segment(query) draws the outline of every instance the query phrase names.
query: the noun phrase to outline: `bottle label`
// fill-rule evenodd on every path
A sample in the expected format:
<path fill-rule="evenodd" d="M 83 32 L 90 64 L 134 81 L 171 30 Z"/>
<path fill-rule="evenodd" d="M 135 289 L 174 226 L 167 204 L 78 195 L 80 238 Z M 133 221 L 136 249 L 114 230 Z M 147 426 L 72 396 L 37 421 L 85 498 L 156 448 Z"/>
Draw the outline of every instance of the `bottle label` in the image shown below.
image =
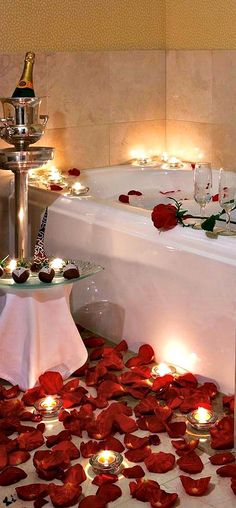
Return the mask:
<path fill-rule="evenodd" d="M 19 82 L 17 87 L 22 88 L 33 88 L 33 83 L 30 81 L 27 82 L 23 80 L 22 80 Z"/>

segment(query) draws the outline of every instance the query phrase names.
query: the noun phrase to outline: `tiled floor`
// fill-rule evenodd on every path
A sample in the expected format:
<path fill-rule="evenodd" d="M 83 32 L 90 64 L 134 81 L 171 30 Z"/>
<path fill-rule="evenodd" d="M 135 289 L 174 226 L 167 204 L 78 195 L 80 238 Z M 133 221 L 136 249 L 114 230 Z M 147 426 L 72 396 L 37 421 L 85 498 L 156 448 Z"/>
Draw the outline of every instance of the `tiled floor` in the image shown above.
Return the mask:
<path fill-rule="evenodd" d="M 175 506 L 181 506 L 181 508 L 204 508 L 213 507 L 236 508 L 236 497 L 231 490 L 229 478 L 220 478 L 216 473 L 217 466 L 212 466 L 209 460 L 209 456 L 204 450 L 198 450 L 204 464 L 204 468 L 201 474 L 191 475 L 195 479 L 207 476 L 211 476 L 211 480 L 209 493 L 201 497 L 192 497 L 186 494 L 179 478 L 179 474 L 186 474 L 179 470 L 177 464 L 173 470 L 163 474 L 150 473 L 146 468 L 144 463 L 140 463 L 145 472 L 145 478 L 154 480 L 158 482 L 166 492 L 178 492 L 179 499 Z M 33 506 L 33 502 L 25 502 L 17 498 L 15 490 L 15 486 L 24 485 L 41 482 L 37 475 L 31 459 L 29 461 L 19 466 L 29 475 L 26 479 L 14 485 L 7 487 L 0 487 L 0 506 L 6 507 L 6 499 L 12 502 L 11 506 L 18 508 L 25 508 Z M 119 508 L 126 508 L 151 506 L 149 503 L 143 503 L 131 498 L 129 490 L 129 482 L 135 480 L 129 480 L 120 475 L 118 484 L 122 491 L 122 497 L 109 504 L 109 507 Z M 83 493 L 85 496 L 96 493 L 97 487 L 91 483 L 91 478 L 95 476 L 90 467 L 88 459 L 82 458 L 72 461 L 72 465 L 78 462 L 82 464 L 88 477 L 86 481 L 82 484 Z M 167 434 L 161 432 L 160 437 L 161 443 L 155 447 L 153 445 L 153 452 L 161 451 L 174 453 L 173 447 Z M 56 434 L 63 429 L 63 425 L 56 420 L 52 421 L 47 420 L 46 422 L 46 429 L 44 435 L 48 436 L 52 434 Z M 73 442 L 79 449 L 81 441 L 89 441 L 87 433 L 83 432 L 83 439 L 73 436 Z M 146 431 L 137 430 L 134 434 L 141 437 L 148 434 Z M 128 397 L 129 402 L 132 406 L 136 405 L 138 401 Z M 95 396 L 96 392 L 95 388 L 89 388 L 90 394 Z M 119 440 L 123 442 L 123 435 L 118 434 L 114 434 Z M 130 467 L 136 464 L 129 463 L 125 458 L 125 466 Z M 30 422 L 23 422 L 27 425 L 35 425 Z M 79 386 L 86 386 L 82 380 Z M 52 505 L 49 499 L 47 506 L 51 507 Z M 61 482 L 53 480 L 54 483 L 60 484 Z M 45 445 L 39 449 L 47 449 Z M 34 451 L 30 453 L 33 457 Z M 16 437 L 12 434 L 11 438 Z M 209 449 L 205 446 L 205 450 Z"/>

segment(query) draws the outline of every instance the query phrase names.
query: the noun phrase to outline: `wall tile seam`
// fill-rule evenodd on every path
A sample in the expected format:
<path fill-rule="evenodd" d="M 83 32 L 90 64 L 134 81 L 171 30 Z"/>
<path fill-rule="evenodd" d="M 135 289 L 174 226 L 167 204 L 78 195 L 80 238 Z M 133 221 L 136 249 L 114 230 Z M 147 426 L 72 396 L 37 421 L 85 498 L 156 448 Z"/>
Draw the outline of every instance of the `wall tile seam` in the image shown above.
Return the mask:
<path fill-rule="evenodd" d="M 102 123 L 92 123 L 94 124 L 88 123 L 80 123 L 76 125 L 70 126 L 67 125 L 63 127 L 47 127 L 46 132 L 51 131 L 60 130 L 60 131 L 68 129 L 74 129 L 82 127 L 92 127 L 90 128 L 97 127 L 112 127 L 116 125 L 139 124 L 147 123 L 160 122 L 166 121 L 166 117 L 163 117 L 159 118 L 155 118 L 147 120 L 146 119 L 142 120 L 138 120 L 132 121 L 129 120 L 120 122 Z"/>

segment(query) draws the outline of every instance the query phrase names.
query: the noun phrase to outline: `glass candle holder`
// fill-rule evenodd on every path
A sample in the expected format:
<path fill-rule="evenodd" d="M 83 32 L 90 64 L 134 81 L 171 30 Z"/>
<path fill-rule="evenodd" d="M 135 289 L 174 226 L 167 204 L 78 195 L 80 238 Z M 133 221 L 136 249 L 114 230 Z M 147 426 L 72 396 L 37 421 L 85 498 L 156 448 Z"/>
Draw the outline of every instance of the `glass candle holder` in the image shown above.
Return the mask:
<path fill-rule="evenodd" d="M 47 396 L 43 398 L 42 398 L 35 402 L 34 406 L 37 412 L 43 416 L 45 418 L 52 418 L 58 415 L 59 412 L 62 406 L 62 401 L 60 397 L 56 396 Z"/>
<path fill-rule="evenodd" d="M 213 426 L 214 426 L 217 420 L 218 419 L 216 414 L 213 410 L 204 408 L 205 407 L 198 407 L 197 409 L 190 412 L 187 416 L 187 420 L 190 425 L 195 429 L 199 431 L 207 431 Z"/>
<path fill-rule="evenodd" d="M 170 374 L 175 375 L 176 373 L 176 369 L 174 366 L 166 364 L 167 363 L 162 362 L 158 364 L 157 364 L 152 367 L 151 373 L 151 377 L 155 379 L 158 377 L 165 376 L 163 375 Z"/>
<path fill-rule="evenodd" d="M 121 465 L 123 461 L 123 458 L 121 454 L 117 452 L 109 450 L 103 450 L 92 456 L 89 460 L 89 462 L 92 467 L 93 471 L 97 474 L 105 473 L 116 474 L 120 469 Z"/>

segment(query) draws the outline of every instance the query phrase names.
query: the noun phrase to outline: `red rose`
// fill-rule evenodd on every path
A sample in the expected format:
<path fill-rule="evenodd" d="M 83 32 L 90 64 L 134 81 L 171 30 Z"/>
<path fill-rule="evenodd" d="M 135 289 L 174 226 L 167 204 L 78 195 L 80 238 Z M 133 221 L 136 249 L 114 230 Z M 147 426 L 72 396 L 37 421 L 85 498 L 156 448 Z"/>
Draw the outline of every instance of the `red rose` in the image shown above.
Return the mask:
<path fill-rule="evenodd" d="M 167 230 L 171 229 L 177 225 L 178 224 L 177 209 L 176 207 L 170 204 L 164 205 L 166 204 L 159 204 L 154 207 L 154 208 L 151 215 L 151 218 L 156 228 L 164 231 Z"/>

